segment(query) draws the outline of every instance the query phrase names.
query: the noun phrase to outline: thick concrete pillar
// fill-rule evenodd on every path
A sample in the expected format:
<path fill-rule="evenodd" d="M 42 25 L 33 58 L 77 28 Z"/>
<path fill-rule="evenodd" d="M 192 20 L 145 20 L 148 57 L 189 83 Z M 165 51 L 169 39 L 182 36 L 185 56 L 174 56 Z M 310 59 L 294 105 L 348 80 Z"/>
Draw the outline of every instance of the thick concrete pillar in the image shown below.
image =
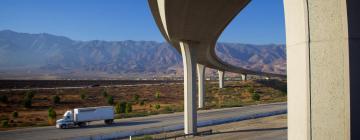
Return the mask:
<path fill-rule="evenodd" d="M 219 88 L 224 88 L 224 76 L 225 72 L 223 71 L 218 70 L 218 74 L 219 84 Z"/>
<path fill-rule="evenodd" d="M 196 127 L 197 122 L 197 118 L 195 101 L 196 95 L 195 97 L 196 81 L 195 65 L 196 63 L 194 57 L 192 53 L 191 48 L 192 43 L 190 42 L 180 42 L 180 45 L 183 62 L 184 74 L 184 130 L 185 134 L 189 134 L 196 133 L 197 131 L 197 125 Z"/>
<path fill-rule="evenodd" d="M 286 27 L 287 63 L 288 99 L 288 140 L 328 140 L 326 139 L 339 140 L 360 139 L 360 133 L 357 132 L 360 128 L 360 112 L 359 108 L 360 94 L 360 77 L 359 73 L 360 69 L 360 35 L 359 0 L 284 0 L 285 17 Z"/>
<path fill-rule="evenodd" d="M 204 106 L 204 96 L 205 98 L 204 91 L 204 80 L 205 70 L 205 66 L 201 64 L 197 64 L 197 69 L 198 85 L 198 108 L 203 108 Z"/>
<path fill-rule="evenodd" d="M 241 74 L 241 80 L 243 81 L 247 81 L 247 74 Z"/>

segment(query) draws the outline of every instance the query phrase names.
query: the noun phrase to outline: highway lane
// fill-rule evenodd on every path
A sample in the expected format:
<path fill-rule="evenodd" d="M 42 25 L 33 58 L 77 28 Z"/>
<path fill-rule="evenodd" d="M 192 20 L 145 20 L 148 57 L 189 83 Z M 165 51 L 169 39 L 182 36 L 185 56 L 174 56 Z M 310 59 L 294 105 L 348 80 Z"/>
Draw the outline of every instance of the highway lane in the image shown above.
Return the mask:
<path fill-rule="evenodd" d="M 42 140 L 43 139 L 66 139 L 89 138 L 94 138 L 100 135 L 113 135 L 117 133 L 134 132 L 129 135 L 133 135 L 139 132 L 144 132 L 166 127 L 178 127 L 180 130 L 183 126 L 183 113 L 174 113 L 172 114 L 166 114 L 143 117 L 123 119 L 115 120 L 115 124 L 108 126 L 105 125 L 101 122 L 95 122 L 86 127 L 82 128 L 62 129 L 58 129 L 53 126 L 46 127 L 28 128 L 0 132 L 0 139 L 2 140 L 19 139 L 23 140 L 32 139 Z M 275 103 L 273 104 L 257 105 L 242 107 L 231 108 L 210 110 L 204 110 L 198 111 L 198 125 L 205 124 L 208 122 L 232 118 L 251 116 L 258 114 L 280 111 L 286 110 L 287 108 L 286 103 Z"/>

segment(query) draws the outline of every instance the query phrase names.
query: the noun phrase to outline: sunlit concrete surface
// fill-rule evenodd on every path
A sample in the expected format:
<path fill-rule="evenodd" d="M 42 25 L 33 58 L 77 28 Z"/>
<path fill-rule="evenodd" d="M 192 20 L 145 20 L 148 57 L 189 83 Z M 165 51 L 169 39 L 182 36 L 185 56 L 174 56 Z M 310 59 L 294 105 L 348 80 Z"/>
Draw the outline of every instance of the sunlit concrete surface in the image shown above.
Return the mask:
<path fill-rule="evenodd" d="M 284 0 L 286 28 L 287 63 L 288 97 L 288 107 L 289 111 L 288 120 L 288 139 L 293 140 L 347 140 L 351 139 L 355 140 L 360 139 L 360 135 L 359 131 L 360 125 L 360 113 L 359 109 L 360 93 L 359 81 L 360 59 L 360 20 L 359 16 L 360 10 L 360 1 L 356 0 Z"/>

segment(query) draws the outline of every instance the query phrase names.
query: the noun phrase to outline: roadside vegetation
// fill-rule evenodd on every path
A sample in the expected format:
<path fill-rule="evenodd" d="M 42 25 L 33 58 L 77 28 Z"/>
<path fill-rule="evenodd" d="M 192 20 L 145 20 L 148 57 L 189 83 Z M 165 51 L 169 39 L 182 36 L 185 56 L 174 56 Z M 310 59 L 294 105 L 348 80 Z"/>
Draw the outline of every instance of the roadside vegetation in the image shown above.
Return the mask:
<path fill-rule="evenodd" d="M 67 110 L 81 107 L 104 106 L 112 105 L 116 114 L 116 118 L 124 118 L 145 116 L 159 114 L 179 112 L 183 112 L 183 85 L 179 84 L 163 84 L 165 85 L 114 87 L 95 87 L 80 89 L 68 89 L 25 91 L 0 91 L 0 121 L 1 125 L 0 130 L 4 130 L 13 129 L 17 127 L 38 126 L 54 125 L 56 120 L 62 117 L 63 113 Z M 235 107 L 258 104 L 277 102 L 282 102 L 286 101 L 286 82 L 277 80 L 250 80 L 248 81 L 225 81 L 225 88 L 219 89 L 217 81 L 206 81 L 205 88 L 205 109 L 209 109 L 229 107 Z"/>

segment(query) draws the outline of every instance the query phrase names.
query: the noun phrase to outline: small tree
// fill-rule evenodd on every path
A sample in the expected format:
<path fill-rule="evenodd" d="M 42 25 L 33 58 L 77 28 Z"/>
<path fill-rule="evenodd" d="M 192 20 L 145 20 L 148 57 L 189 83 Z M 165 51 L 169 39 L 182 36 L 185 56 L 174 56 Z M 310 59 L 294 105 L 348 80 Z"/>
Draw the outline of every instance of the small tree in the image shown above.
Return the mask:
<path fill-rule="evenodd" d="M 252 99 L 255 101 L 259 101 L 260 99 L 260 95 L 258 93 L 254 92 L 252 95 Z"/>
<path fill-rule="evenodd" d="M 23 103 L 24 107 L 29 108 L 32 106 L 32 99 L 35 95 L 35 92 L 33 91 L 27 91 L 25 94 Z"/>
<path fill-rule="evenodd" d="M 113 105 L 114 103 L 114 101 L 113 96 L 108 96 L 107 98 L 107 102 L 109 105 Z"/>
<path fill-rule="evenodd" d="M 31 98 L 31 99 L 35 96 L 35 92 L 30 90 L 26 92 L 25 95 L 27 97 Z"/>
<path fill-rule="evenodd" d="M 136 94 L 133 96 L 133 100 L 136 102 L 138 102 L 140 97 L 138 94 Z"/>
<path fill-rule="evenodd" d="M 8 120 L 2 120 L 1 125 L 4 129 L 5 128 L 9 127 L 9 123 Z"/>
<path fill-rule="evenodd" d="M 59 104 L 60 102 L 60 97 L 57 95 L 56 95 L 52 97 L 52 100 L 53 104 Z"/>
<path fill-rule="evenodd" d="M 105 88 L 102 92 L 102 96 L 105 97 L 109 96 L 108 95 L 107 91 L 106 90 Z"/>
<path fill-rule="evenodd" d="M 145 105 L 145 101 L 143 100 L 141 100 L 140 103 L 141 106 Z"/>
<path fill-rule="evenodd" d="M 156 108 L 157 110 L 161 108 L 160 104 L 156 104 L 155 106 L 155 110 Z"/>
<path fill-rule="evenodd" d="M 85 93 L 81 93 L 80 97 L 82 100 L 86 99 L 86 97 Z"/>
<path fill-rule="evenodd" d="M 155 94 L 155 98 L 158 99 L 160 98 L 160 92 L 158 90 Z"/>
<path fill-rule="evenodd" d="M 173 112 L 173 109 L 169 106 L 165 106 L 164 110 L 167 112 Z"/>
<path fill-rule="evenodd" d="M 7 95 L 0 95 L 0 102 L 5 103 L 9 102 L 8 101 L 8 99 Z"/>
<path fill-rule="evenodd" d="M 256 92 L 255 91 L 253 87 L 251 86 L 250 85 L 247 89 L 247 92 L 252 93 Z"/>
<path fill-rule="evenodd" d="M 30 97 L 26 96 L 23 101 L 23 104 L 25 108 L 31 108 L 32 106 L 32 99 Z"/>
<path fill-rule="evenodd" d="M 115 106 L 115 114 L 120 114 L 121 113 L 121 109 L 120 102 L 118 102 Z"/>
<path fill-rule="evenodd" d="M 128 113 L 132 112 L 132 104 L 131 103 L 127 103 L 126 105 L 126 109 L 125 112 Z"/>
<path fill-rule="evenodd" d="M 126 111 L 127 102 L 120 102 L 120 113 L 125 113 Z"/>
<path fill-rule="evenodd" d="M 13 111 L 15 112 L 12 112 L 12 117 L 14 118 L 18 118 L 19 115 L 17 111 Z"/>
<path fill-rule="evenodd" d="M 51 106 L 48 110 L 48 120 L 50 121 L 48 121 L 50 125 L 53 125 L 55 123 L 56 117 L 56 112 Z"/>
<path fill-rule="evenodd" d="M 35 94 L 35 91 L 29 90 L 30 91 L 26 91 L 25 96 L 25 98 L 30 98 L 30 99 L 34 98 Z"/>

